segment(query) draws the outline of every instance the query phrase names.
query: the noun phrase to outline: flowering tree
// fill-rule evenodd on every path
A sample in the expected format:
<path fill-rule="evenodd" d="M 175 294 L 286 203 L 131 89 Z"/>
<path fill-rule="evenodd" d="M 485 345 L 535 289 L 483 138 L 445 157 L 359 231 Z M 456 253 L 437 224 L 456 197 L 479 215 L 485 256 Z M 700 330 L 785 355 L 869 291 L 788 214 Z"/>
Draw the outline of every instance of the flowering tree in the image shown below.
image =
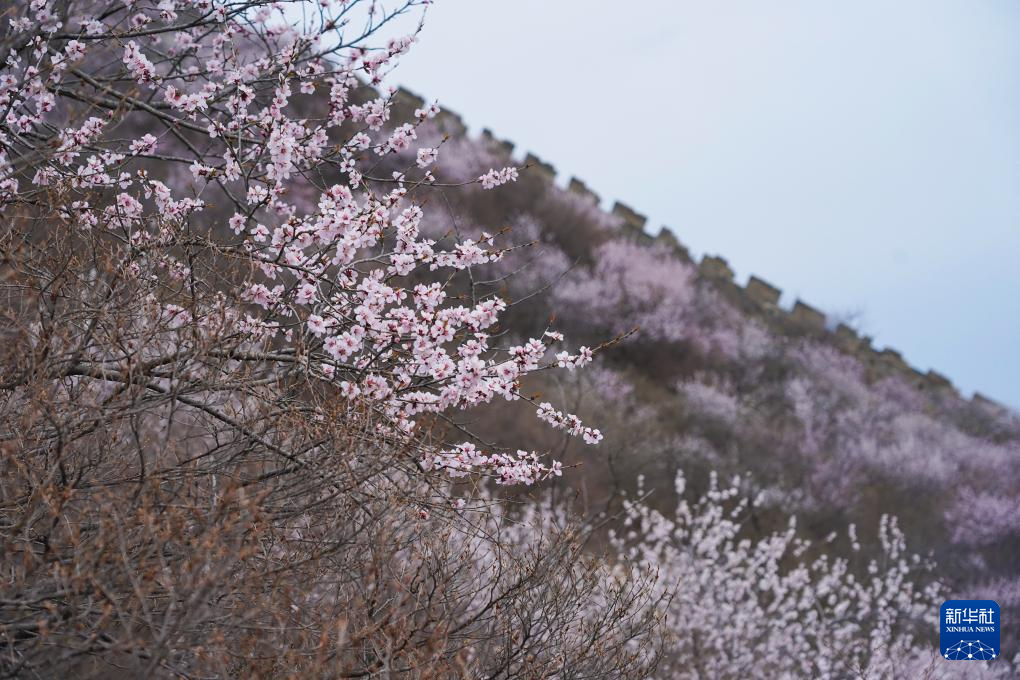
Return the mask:
<path fill-rule="evenodd" d="M 363 397 L 386 419 L 383 428 L 398 436 L 414 432 L 420 416 L 474 406 L 496 398 L 519 399 L 521 377 L 551 365 L 543 362 L 555 332 L 513 347 L 490 347 L 490 335 L 507 303 L 495 295 L 478 297 L 473 289 L 450 300 L 451 279 L 503 255 L 492 239 L 465 239 L 444 250 L 418 233 L 423 211 L 411 197 L 434 180 L 427 168 L 438 158 L 436 148 L 421 148 L 414 165 L 390 178 L 371 177 L 378 158 L 407 149 L 416 138 L 416 126 L 439 113 L 435 105 L 415 112 L 416 120 L 385 131 L 391 104 L 386 96 L 353 103 L 359 76 L 378 83 L 394 60 L 408 50 L 414 38 L 391 39 L 383 49 L 370 49 L 366 43 L 386 21 L 423 3 L 408 1 L 386 15 L 372 4 L 360 32 L 352 26 L 355 3 L 324 3 L 314 20 L 295 25 L 277 5 L 174 2 L 76 5 L 74 16 L 61 16 L 42 1 L 25 5 L 7 29 L 12 50 L 2 80 L 7 109 L 0 169 L 5 207 L 55 222 L 79 238 L 90 239 L 114 258 L 117 275 L 109 287 L 132 286 L 149 307 L 147 323 L 168 326 L 161 351 L 151 346 L 119 354 L 101 347 L 103 369 L 95 367 L 92 344 L 72 350 L 63 374 L 115 382 L 130 373 L 135 382 L 173 371 L 170 392 L 186 392 L 190 362 L 198 350 L 222 359 L 333 385 L 348 399 Z M 468 458 L 440 455 L 427 462 L 490 473 L 503 483 L 533 482 L 550 472 L 535 452 L 517 451 Z M 517 179 L 515 167 L 485 172 L 477 181 L 487 189 Z M 173 166 L 188 168 L 191 178 L 184 186 L 168 185 L 156 172 L 174 175 Z M 416 270 L 439 272 L 443 283 L 413 284 Z M 210 202 L 233 213 L 223 222 L 203 217 Z M 125 140 L 117 132 L 141 125 L 160 131 Z M 591 353 L 561 354 L 558 364 L 584 365 Z M 571 431 L 597 441 L 599 433 L 574 421 Z M 288 195 L 312 187 L 315 201 L 291 201 Z M 40 346 L 49 340 L 26 325 L 27 340 Z M 307 98 L 317 91 L 329 92 L 313 102 Z"/>
<path fill-rule="evenodd" d="M 956 677 L 1007 678 L 1013 670 L 1006 662 L 961 669 L 943 661 L 928 640 L 937 628 L 937 608 L 946 595 L 942 587 L 927 576 L 933 565 L 907 553 L 905 538 L 895 519 L 882 515 L 878 531 L 879 558 L 860 560 L 861 543 L 854 524 L 843 535 L 830 534 L 821 547 L 798 537 L 794 518 L 785 529 L 750 540 L 745 527 L 752 499 L 743 492 L 740 478 L 725 486 L 713 476 L 706 492 L 692 501 L 685 498 L 685 478 L 681 472 L 676 481 L 680 501 L 672 514 L 659 513 L 640 500 L 625 502 L 624 529 L 614 534 L 610 542 L 629 562 L 660 574 L 659 583 L 672 588 L 669 607 L 670 633 L 660 670 L 676 678 L 741 678 L 752 668 L 756 677 L 869 678 L 945 678 Z M 836 558 L 827 553 L 835 542 L 847 543 L 851 558 Z"/>
<path fill-rule="evenodd" d="M 654 665 L 653 612 L 637 606 L 648 591 L 638 580 L 610 585 L 597 563 L 581 564 L 577 535 L 548 528 L 532 539 L 493 537 L 506 520 L 456 481 L 490 479 L 502 485 L 531 484 L 561 471 L 539 452 L 500 447 L 473 434 L 455 414 L 497 399 L 531 401 L 540 420 L 584 442 L 598 443 L 602 433 L 546 402 L 532 401 L 521 386 L 531 372 L 589 364 L 593 351 L 552 348 L 564 338 L 551 329 L 516 344 L 504 343 L 499 321 L 507 301 L 475 283 L 473 268 L 500 260 L 504 251 L 491 236 L 442 244 L 419 233 L 438 148 L 424 146 L 400 172 L 381 172 L 390 158 L 412 150 L 419 126 L 441 114 L 435 105 L 417 110 L 410 121 L 391 121 L 392 93 L 375 91 L 414 36 L 385 39 L 384 32 L 429 4 L 425 1 L 288 3 L 151 0 L 69 2 L 34 0 L 12 4 L 0 19 L 4 64 L 0 76 L 0 196 L 4 332 L 0 434 L 4 456 L 2 554 L 13 557 L 3 583 L 0 673 L 105 675 L 118 666 L 142 675 L 360 676 L 381 673 L 532 678 L 552 667 L 588 677 L 641 677 Z M 505 166 L 468 179 L 486 190 L 517 180 L 517 168 Z M 460 532 L 464 556 L 449 552 L 450 532 Z M 602 602 L 606 619 L 593 618 L 589 602 Z"/>
<path fill-rule="evenodd" d="M 693 292 L 693 268 L 675 259 L 667 250 L 640 246 L 623 239 L 615 239 L 600 246 L 594 255 L 595 263 L 590 272 L 581 272 L 565 281 L 555 292 L 556 300 L 574 314 L 603 320 L 609 333 L 622 334 L 640 326 L 639 338 L 675 342 L 690 338 L 692 331 L 689 315 Z"/>

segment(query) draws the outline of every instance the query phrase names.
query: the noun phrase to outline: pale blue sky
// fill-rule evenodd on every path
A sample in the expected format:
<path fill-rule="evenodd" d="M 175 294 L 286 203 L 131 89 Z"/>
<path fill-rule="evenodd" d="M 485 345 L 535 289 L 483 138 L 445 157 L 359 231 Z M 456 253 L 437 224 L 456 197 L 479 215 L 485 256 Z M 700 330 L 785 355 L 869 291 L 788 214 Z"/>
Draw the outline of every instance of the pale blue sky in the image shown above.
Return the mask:
<path fill-rule="evenodd" d="M 619 198 L 649 216 L 652 230 L 668 223 L 695 253 L 718 253 L 729 259 L 741 283 L 753 272 L 782 288 L 787 306 L 798 296 L 830 313 L 860 312 L 859 324 L 881 346 L 898 348 L 913 365 L 946 373 L 967 395 L 974 390 L 1020 408 L 1020 15 L 1020 2 L 1005 0 L 702 1 L 439 0 L 428 16 L 424 35 L 396 72 L 394 80 L 461 113 L 474 132 L 485 126 L 557 166 L 562 182 L 576 174 L 602 195 L 606 207 Z"/>

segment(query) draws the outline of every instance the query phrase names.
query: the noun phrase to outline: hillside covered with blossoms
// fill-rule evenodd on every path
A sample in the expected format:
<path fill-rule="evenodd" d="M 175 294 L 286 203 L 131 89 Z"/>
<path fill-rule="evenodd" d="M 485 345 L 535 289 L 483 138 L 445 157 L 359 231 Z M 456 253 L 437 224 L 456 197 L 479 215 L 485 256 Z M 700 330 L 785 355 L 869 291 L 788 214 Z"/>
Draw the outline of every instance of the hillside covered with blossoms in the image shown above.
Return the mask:
<path fill-rule="evenodd" d="M 218 0 L 17 0 L 0 17 L 4 64 L 0 73 L 0 456 L 0 677 L 763 678 L 1009 678 L 1020 670 L 1018 637 L 1006 627 L 1000 659 L 960 666 L 938 654 L 938 607 L 949 597 L 997 600 L 1007 621 L 1020 614 L 1020 415 L 864 359 L 847 337 L 744 297 L 709 258 L 697 264 L 674 239 L 646 236 L 626 211 L 605 212 L 583 187 L 560 188 L 536 159 L 518 159 L 492 135 L 469 136 L 456 116 L 391 85 L 421 30 L 428 1 L 222 2 Z"/>
<path fill-rule="evenodd" d="M 797 517 L 799 535 L 829 546 L 833 554 L 858 559 L 877 555 L 882 547 L 873 530 L 892 520 L 910 537 L 911 549 L 931 561 L 933 579 L 950 592 L 969 592 L 1012 608 L 1019 606 L 1016 564 L 1020 564 L 1020 484 L 1014 464 L 1020 454 L 1020 416 L 1011 410 L 981 397 L 966 399 L 933 371 L 927 375 L 883 361 L 890 352 L 858 352 L 856 332 L 842 324 L 837 333 L 793 315 L 777 317 L 775 307 L 737 295 L 729 273 L 718 273 L 719 258 L 705 257 L 699 265 L 667 230 L 655 238 L 634 228 L 630 209 L 602 210 L 595 195 L 576 179 L 563 189 L 551 179 L 548 166 L 529 154 L 520 180 L 494 197 L 480 191 L 451 193 L 434 228 L 437 235 L 449 225 L 468 235 L 497 218 L 515 244 L 528 245 L 489 269 L 485 278 L 498 281 L 514 302 L 516 323 L 535 332 L 551 319 L 568 336 L 595 345 L 611 338 L 620 340 L 589 369 L 535 387 L 569 400 L 583 418 L 594 419 L 609 433 L 594 455 L 568 441 L 555 442 L 539 430 L 533 434 L 549 448 L 562 447 L 581 488 L 571 488 L 585 508 L 610 507 L 642 481 L 650 505 L 668 514 L 692 492 L 708 489 L 716 477 L 734 480 L 751 508 L 744 529 L 763 536 Z M 452 181 L 512 162 L 512 147 L 487 133 L 472 139 L 455 117 L 438 125 L 431 141 L 448 135 L 440 168 Z M 499 418 L 490 424 L 495 433 L 521 432 L 522 424 Z M 677 494 L 673 481 L 687 476 L 686 492 Z M 872 538 L 862 543 L 855 532 L 870 527 Z M 395 98 L 414 102 L 416 96 L 401 90 Z"/>

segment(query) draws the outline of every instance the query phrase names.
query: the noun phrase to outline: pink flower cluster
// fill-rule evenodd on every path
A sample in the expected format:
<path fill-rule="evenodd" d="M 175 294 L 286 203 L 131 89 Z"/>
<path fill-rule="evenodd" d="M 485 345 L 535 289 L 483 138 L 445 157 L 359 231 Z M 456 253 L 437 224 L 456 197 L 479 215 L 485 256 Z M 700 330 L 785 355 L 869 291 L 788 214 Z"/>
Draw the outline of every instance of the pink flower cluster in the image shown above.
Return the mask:
<path fill-rule="evenodd" d="M 562 464 L 556 460 L 549 466 L 544 465 L 536 453 L 519 450 L 515 454 L 503 453 L 486 454 L 471 443 L 462 443 L 452 448 L 428 455 L 421 461 L 424 469 L 442 469 L 447 471 L 450 476 L 455 478 L 480 473 L 490 476 L 500 485 L 532 484 L 543 479 L 562 475 Z"/>
<path fill-rule="evenodd" d="M 136 81 L 140 83 L 147 84 L 159 80 L 154 66 L 150 60 L 143 54 L 136 42 L 130 41 L 125 47 L 123 55 L 123 61 Z M 77 59 L 81 59 L 84 55 L 84 49 L 76 50 Z"/>
<path fill-rule="evenodd" d="M 491 169 L 486 173 L 482 175 L 478 178 L 484 189 L 492 189 L 509 182 L 515 182 L 518 178 L 518 171 L 516 167 L 509 166 L 499 170 Z"/>
<path fill-rule="evenodd" d="M 580 418 L 575 415 L 555 410 L 550 402 L 543 402 L 538 406 L 537 413 L 539 418 L 556 429 L 563 429 L 573 436 L 581 436 L 586 443 L 594 445 L 600 442 L 604 436 L 599 430 L 584 426 Z"/>

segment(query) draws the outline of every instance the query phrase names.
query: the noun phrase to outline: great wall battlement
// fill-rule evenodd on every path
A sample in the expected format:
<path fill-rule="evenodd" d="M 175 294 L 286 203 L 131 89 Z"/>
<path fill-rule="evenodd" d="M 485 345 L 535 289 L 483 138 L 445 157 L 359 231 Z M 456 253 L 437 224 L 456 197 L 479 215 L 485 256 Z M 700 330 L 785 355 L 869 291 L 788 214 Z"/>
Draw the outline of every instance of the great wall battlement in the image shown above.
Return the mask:
<path fill-rule="evenodd" d="M 909 364 L 897 350 L 887 347 L 880 349 L 873 346 L 871 337 L 862 335 L 844 323 L 831 324 L 825 313 L 798 298 L 788 310 L 779 306 L 782 290 L 752 273 L 744 285 L 737 283 L 732 269 L 723 257 L 716 255 L 705 255 L 696 263 L 688 250 L 668 226 L 662 226 L 656 236 L 647 232 L 647 217 L 624 203 L 616 200 L 608 213 L 619 220 L 626 234 L 639 243 L 661 245 L 670 249 L 680 258 L 697 266 L 698 275 L 716 287 L 724 298 L 746 313 L 761 319 L 773 330 L 785 336 L 810 336 L 826 342 L 859 359 L 865 367 L 870 381 L 889 376 L 898 376 L 917 389 L 932 395 L 946 398 L 965 399 L 947 377 L 932 369 L 922 371 Z M 522 159 L 514 159 L 515 144 L 498 138 L 488 129 L 483 129 L 479 139 L 497 153 L 506 157 L 509 164 L 524 165 L 528 173 L 564 191 L 587 197 L 597 206 L 602 206 L 602 199 L 581 180 L 571 176 L 564 187 L 556 186 L 557 174 L 555 167 L 531 152 L 525 153 Z M 458 114 L 445 109 L 435 118 L 441 130 L 452 137 L 467 135 L 467 127 Z M 421 97 L 403 88 L 398 88 L 394 101 L 403 106 L 419 108 L 426 104 Z M 976 391 L 968 401 L 989 408 L 1007 409 Z"/>

